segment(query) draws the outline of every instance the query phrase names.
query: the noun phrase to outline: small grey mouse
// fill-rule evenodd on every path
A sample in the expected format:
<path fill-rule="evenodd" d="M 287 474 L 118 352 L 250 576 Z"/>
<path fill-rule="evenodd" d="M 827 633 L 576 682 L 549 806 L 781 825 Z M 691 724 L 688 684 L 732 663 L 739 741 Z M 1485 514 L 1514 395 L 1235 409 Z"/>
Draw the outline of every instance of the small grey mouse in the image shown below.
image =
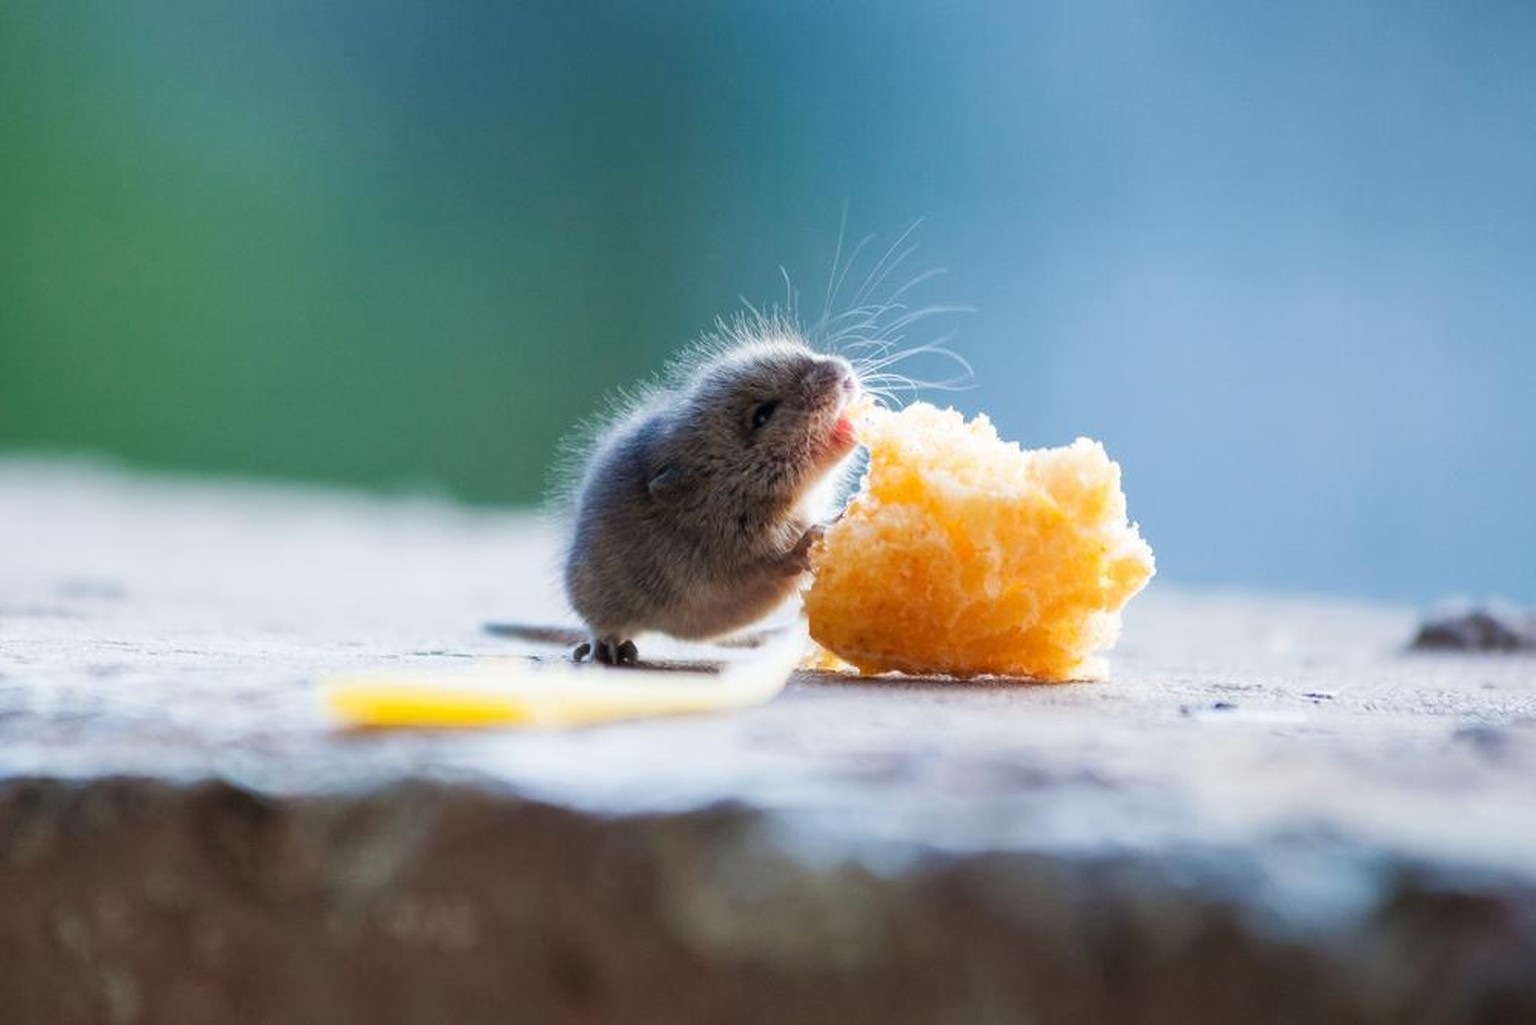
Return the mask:
<path fill-rule="evenodd" d="M 808 567 L 808 551 L 835 505 L 837 488 L 856 443 L 847 407 L 860 393 L 859 379 L 847 359 L 815 352 L 792 326 L 776 321 L 733 325 L 722 342 L 685 365 L 675 386 L 650 393 L 600 433 L 581 474 L 564 570 L 566 595 L 592 635 L 572 655 L 612 664 L 636 661 L 635 635 L 654 631 L 685 639 L 705 639 L 729 633 L 762 618 L 794 593 Z"/>

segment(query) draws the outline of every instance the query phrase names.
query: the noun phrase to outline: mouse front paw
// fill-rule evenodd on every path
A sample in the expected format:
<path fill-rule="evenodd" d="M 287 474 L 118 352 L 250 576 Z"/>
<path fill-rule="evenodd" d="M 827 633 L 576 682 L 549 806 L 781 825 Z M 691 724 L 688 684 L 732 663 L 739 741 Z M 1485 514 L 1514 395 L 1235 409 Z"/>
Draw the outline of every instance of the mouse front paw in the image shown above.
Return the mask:
<path fill-rule="evenodd" d="M 607 665 L 631 665 L 638 661 L 638 648 L 632 640 L 619 641 L 616 637 L 602 637 L 583 642 L 576 647 L 572 653 L 572 660 L 579 663 L 586 660 L 590 657 L 592 661 Z"/>
<path fill-rule="evenodd" d="M 813 524 L 808 528 L 794 546 L 783 556 L 782 565 L 786 575 L 797 575 L 811 570 L 809 551 L 813 544 L 825 535 L 825 527 L 820 524 Z"/>

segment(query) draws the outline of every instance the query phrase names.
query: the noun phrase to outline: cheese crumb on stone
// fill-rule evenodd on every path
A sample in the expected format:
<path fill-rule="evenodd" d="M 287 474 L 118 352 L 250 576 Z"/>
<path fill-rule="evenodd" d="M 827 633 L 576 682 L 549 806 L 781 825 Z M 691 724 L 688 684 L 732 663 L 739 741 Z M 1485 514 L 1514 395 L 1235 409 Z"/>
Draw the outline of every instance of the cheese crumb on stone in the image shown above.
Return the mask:
<path fill-rule="evenodd" d="M 804 599 L 812 636 L 819 644 L 865 673 L 892 671 L 960 676 L 995 674 L 1059 681 L 1100 677 L 1106 668 L 1093 654 L 1114 645 L 1120 626 L 1119 610 L 1154 574 L 1153 552 L 1127 517 L 1119 470 L 1099 442 L 1081 438 L 1067 447 L 1026 451 L 1000 438 L 984 414 L 967 423 L 959 413 L 918 402 L 899 412 L 872 409 L 859 431 L 871 454 L 866 477 L 844 514 L 811 550 L 814 580 Z"/>

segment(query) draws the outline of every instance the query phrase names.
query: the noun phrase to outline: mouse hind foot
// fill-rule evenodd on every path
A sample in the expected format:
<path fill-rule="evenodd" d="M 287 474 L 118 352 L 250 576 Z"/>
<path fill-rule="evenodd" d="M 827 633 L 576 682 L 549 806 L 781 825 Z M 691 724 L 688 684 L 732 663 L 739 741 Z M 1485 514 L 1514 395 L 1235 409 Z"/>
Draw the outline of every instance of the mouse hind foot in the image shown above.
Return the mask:
<path fill-rule="evenodd" d="M 621 641 L 615 637 L 595 637 L 578 645 L 572 652 L 572 661 L 581 662 L 590 657 L 592 661 L 608 665 L 632 665 L 638 661 L 638 650 L 633 640 L 628 639 Z"/>

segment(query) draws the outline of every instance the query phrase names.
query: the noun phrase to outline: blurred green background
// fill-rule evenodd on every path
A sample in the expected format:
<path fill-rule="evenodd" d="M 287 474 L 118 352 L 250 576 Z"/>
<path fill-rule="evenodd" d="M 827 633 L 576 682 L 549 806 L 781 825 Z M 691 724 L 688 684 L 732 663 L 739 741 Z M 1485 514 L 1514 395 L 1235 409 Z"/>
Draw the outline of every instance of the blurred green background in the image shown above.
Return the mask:
<path fill-rule="evenodd" d="M 1304 3 L 1274 8 L 1210 3 L 636 3 L 11 3 L 0 14 L 0 451 L 102 453 L 147 467 L 443 491 L 473 502 L 537 502 L 558 440 L 611 389 L 645 375 L 722 313 L 781 295 L 780 264 L 808 294 L 820 294 L 846 206 L 851 234 L 892 238 L 923 217 L 913 269 L 949 267 L 921 298 L 976 305 L 952 344 L 977 368 L 977 388 L 947 398 L 1031 445 L 1097 435 L 1124 464 L 1131 505 L 1172 579 L 1426 599 L 1456 591 L 1536 597 L 1536 4 Z"/>

